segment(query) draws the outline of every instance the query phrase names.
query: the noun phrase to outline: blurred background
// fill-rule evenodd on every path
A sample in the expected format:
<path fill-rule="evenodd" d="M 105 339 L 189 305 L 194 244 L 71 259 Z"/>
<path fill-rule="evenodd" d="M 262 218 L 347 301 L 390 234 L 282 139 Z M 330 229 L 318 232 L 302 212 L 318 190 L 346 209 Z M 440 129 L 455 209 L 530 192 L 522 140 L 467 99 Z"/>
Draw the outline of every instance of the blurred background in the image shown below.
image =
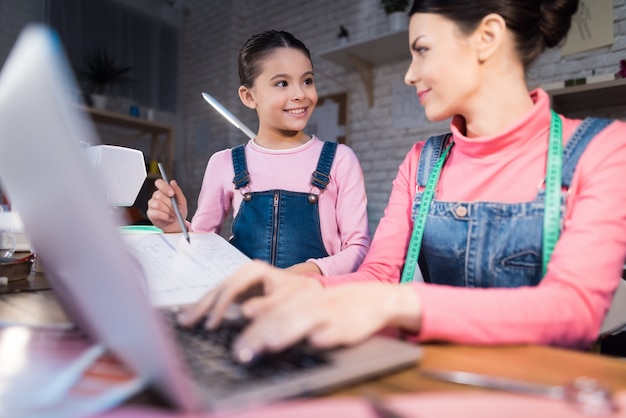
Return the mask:
<path fill-rule="evenodd" d="M 169 175 L 181 184 L 189 201 L 190 217 L 194 213 L 205 167 L 211 153 L 246 141 L 246 136 L 229 124 L 202 99 L 200 92 L 207 91 L 253 130 L 257 128 L 255 114 L 240 103 L 238 96 L 237 53 L 249 35 L 269 29 L 288 30 L 306 44 L 312 53 L 317 86 L 321 101 L 308 130 L 324 139 L 344 142 L 353 148 L 360 160 L 365 174 L 371 229 L 373 233 L 385 207 L 398 166 L 412 144 L 448 129 L 448 121 L 433 123 L 426 120 L 413 90 L 403 84 L 403 76 L 409 62 L 406 20 L 392 20 L 380 0 L 318 0 L 307 2 L 276 0 L 0 0 L 0 64 L 4 62 L 22 26 L 33 21 L 45 22 L 57 29 L 81 84 L 81 91 L 69 92 L 76 100 L 87 104 L 96 121 L 102 142 L 134 147 L 144 151 L 148 170 L 152 159 L 169 160 Z M 572 30 L 579 43 L 546 52 L 529 72 L 529 87 L 544 86 L 552 89 L 556 109 L 571 116 L 590 114 L 623 118 L 626 102 L 622 80 L 613 78 L 626 54 L 625 34 L 626 0 L 583 2 Z M 155 174 L 153 171 L 136 203 L 137 219 L 141 219 Z M 603 22 L 599 28 L 591 23 Z M 574 86 L 563 89 L 566 83 Z"/>

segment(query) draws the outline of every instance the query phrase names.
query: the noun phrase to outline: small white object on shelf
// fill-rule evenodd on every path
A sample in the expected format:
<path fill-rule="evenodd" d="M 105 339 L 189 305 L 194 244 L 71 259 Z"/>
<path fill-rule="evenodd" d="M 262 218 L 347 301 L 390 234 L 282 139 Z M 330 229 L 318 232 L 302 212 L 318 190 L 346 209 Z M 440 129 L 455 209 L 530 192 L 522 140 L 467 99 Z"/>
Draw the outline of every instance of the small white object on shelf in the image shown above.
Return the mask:
<path fill-rule="evenodd" d="M 108 201 L 112 206 L 123 207 L 129 207 L 133 205 L 147 176 L 144 157 L 142 151 L 135 149 L 125 147 L 109 145 L 98 145 L 84 148 L 91 164 L 95 169 L 98 177 L 104 189 Z"/>

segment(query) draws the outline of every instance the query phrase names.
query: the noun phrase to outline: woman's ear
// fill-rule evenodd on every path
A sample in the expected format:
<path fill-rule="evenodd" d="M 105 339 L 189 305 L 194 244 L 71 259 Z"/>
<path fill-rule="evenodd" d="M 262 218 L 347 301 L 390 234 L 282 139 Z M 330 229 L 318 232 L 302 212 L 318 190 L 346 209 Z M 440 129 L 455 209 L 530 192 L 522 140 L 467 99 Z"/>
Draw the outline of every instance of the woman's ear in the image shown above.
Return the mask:
<path fill-rule="evenodd" d="M 241 85 L 238 90 L 238 92 L 240 99 L 245 106 L 251 109 L 255 109 L 256 107 L 256 103 L 253 97 L 252 93 L 249 88 L 245 87 L 246 86 Z"/>
<path fill-rule="evenodd" d="M 489 59 L 498 49 L 506 37 L 506 22 L 500 15 L 493 13 L 484 17 L 478 27 L 475 33 L 477 36 L 477 49 L 479 62 L 483 62 Z"/>

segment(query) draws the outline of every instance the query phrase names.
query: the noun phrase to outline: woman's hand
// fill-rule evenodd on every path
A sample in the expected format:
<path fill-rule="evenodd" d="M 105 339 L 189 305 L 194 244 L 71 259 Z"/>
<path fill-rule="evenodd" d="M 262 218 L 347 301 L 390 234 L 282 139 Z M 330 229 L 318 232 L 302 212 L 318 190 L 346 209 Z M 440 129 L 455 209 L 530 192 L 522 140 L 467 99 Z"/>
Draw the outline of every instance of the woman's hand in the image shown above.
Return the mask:
<path fill-rule="evenodd" d="M 255 310 L 250 309 L 246 314 L 254 320 L 242 333 L 233 345 L 233 355 L 241 362 L 248 362 L 263 351 L 279 351 L 304 339 L 314 346 L 321 348 L 328 348 L 340 345 L 358 343 L 387 326 L 399 327 L 407 331 L 415 333 L 419 331 L 421 315 L 421 304 L 416 292 L 410 286 L 378 283 L 355 283 L 326 288 L 304 288 L 293 291 L 279 303 L 265 309 Z"/>
<path fill-rule="evenodd" d="M 169 184 L 160 178 L 155 181 L 155 186 L 157 189 L 153 194 L 147 205 L 147 215 L 150 221 L 165 232 L 169 233 L 178 232 L 182 232 L 172 204 L 171 197 L 175 196 L 183 219 L 187 218 L 188 211 L 186 199 L 181 189 L 174 179 Z"/>
<path fill-rule="evenodd" d="M 249 318 L 281 304 L 290 298 L 292 293 L 298 290 L 308 291 L 322 288 L 321 284 L 317 279 L 300 275 L 291 271 L 275 268 L 264 262 L 256 260 L 243 265 L 236 272 L 207 294 L 198 302 L 185 308 L 178 317 L 178 322 L 184 326 L 192 325 L 208 314 L 207 327 L 211 329 L 217 327 L 231 304 L 245 298 L 241 305 L 242 314 Z"/>

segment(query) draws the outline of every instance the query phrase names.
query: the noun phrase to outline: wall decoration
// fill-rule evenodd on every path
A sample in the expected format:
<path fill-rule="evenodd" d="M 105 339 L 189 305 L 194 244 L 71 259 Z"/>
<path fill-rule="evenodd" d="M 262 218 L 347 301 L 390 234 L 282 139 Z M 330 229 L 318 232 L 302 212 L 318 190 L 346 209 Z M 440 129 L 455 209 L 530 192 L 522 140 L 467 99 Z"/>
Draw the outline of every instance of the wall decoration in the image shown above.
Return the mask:
<path fill-rule="evenodd" d="M 573 16 L 572 25 L 565 43 L 560 50 L 562 55 L 567 55 L 586 51 L 610 45 L 614 42 L 613 24 L 614 20 L 613 13 L 613 0 L 580 0 L 577 13 Z"/>
<path fill-rule="evenodd" d="M 350 37 L 349 32 L 345 26 L 344 25 L 340 25 L 339 30 L 337 36 L 339 41 L 339 45 L 345 45 L 349 43 L 350 41 Z"/>
<path fill-rule="evenodd" d="M 316 135 L 319 139 L 327 141 L 335 141 L 339 143 L 347 144 L 346 125 L 347 127 L 347 92 L 339 93 L 320 97 L 317 106 L 308 122 L 305 132 L 310 135 Z"/>

